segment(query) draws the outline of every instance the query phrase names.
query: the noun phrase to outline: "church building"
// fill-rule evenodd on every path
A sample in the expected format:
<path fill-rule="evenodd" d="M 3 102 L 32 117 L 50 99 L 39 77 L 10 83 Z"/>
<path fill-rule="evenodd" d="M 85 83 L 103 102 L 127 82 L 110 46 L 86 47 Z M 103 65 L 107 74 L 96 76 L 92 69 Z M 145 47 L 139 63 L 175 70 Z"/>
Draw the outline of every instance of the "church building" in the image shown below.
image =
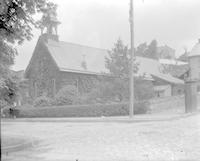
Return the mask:
<path fill-rule="evenodd" d="M 30 61 L 25 71 L 25 78 L 28 79 L 29 95 L 33 99 L 44 94 L 50 97 L 54 97 L 57 92 L 62 88 L 67 85 L 72 85 L 76 87 L 78 93 L 86 93 L 90 91 L 93 87 L 95 82 L 101 77 L 105 77 L 111 76 L 108 70 L 105 65 L 105 57 L 108 57 L 108 50 L 92 47 L 66 42 L 60 41 L 57 32 L 57 27 L 59 23 L 56 18 L 55 14 L 49 13 L 49 21 L 48 25 L 44 26 L 46 30 L 44 34 L 42 29 L 42 31 L 35 48 Z M 162 66 L 157 60 L 136 56 L 136 62 L 139 63 L 138 72 L 136 76 L 145 76 L 154 84 L 156 96 L 158 95 L 160 97 L 175 95 L 179 89 L 175 87 L 183 86 L 183 81 L 168 74 L 164 74 L 162 70 Z"/>

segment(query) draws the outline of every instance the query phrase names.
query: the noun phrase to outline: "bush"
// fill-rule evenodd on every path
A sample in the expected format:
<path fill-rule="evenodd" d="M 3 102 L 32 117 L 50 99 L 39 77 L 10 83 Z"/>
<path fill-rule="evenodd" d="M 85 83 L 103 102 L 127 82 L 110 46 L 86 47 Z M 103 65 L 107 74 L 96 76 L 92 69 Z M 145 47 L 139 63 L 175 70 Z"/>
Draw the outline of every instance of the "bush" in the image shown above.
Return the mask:
<path fill-rule="evenodd" d="M 117 103 L 113 104 L 107 104 L 101 105 L 103 104 L 85 105 L 74 105 L 62 106 L 42 107 L 36 108 L 38 109 L 33 108 L 29 108 L 23 107 L 19 108 L 20 112 L 18 117 L 92 117 L 111 116 L 127 116 L 129 113 L 129 108 L 128 103 Z M 143 102 L 144 103 L 136 103 L 135 106 L 134 113 L 137 114 L 144 114 L 148 112 L 149 111 L 148 106 L 148 104 Z"/>
<path fill-rule="evenodd" d="M 77 102 L 78 97 L 77 92 L 77 90 L 75 86 L 67 85 L 69 86 L 66 86 L 58 91 L 58 93 L 57 93 L 53 102 L 53 105 L 71 105 Z"/>
<path fill-rule="evenodd" d="M 10 106 L 6 106 L 8 107 L 5 107 L 3 111 L 4 117 L 9 118 L 10 117 L 14 117 L 14 116 L 18 117 L 19 115 L 20 110 L 18 108 L 14 108 Z"/>
<path fill-rule="evenodd" d="M 34 100 L 33 105 L 37 107 L 41 107 L 48 106 L 51 104 L 51 99 L 46 96 L 42 96 L 38 97 Z"/>
<path fill-rule="evenodd" d="M 150 108 L 149 107 L 150 105 L 148 101 L 143 101 L 135 103 L 134 108 L 134 113 L 137 114 L 145 114 L 149 112 L 150 112 Z"/>
<path fill-rule="evenodd" d="M 7 106 L 7 102 L 4 100 L 0 100 L 0 108 L 3 108 Z"/>

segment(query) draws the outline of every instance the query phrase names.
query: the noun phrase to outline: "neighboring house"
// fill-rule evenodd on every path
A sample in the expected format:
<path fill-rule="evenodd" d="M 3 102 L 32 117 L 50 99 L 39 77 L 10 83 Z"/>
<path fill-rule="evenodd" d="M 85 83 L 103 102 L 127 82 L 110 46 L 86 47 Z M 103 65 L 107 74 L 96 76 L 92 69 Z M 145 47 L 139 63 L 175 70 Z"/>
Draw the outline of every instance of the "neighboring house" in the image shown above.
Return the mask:
<path fill-rule="evenodd" d="M 188 56 L 189 66 L 190 67 L 189 78 L 190 80 L 197 81 L 197 89 L 200 93 L 200 38 L 198 41 L 192 49 Z"/>
<path fill-rule="evenodd" d="M 178 59 L 179 61 L 188 62 L 188 53 L 186 49 L 185 53 L 180 56 L 179 57 Z"/>
<path fill-rule="evenodd" d="M 178 78 L 182 80 L 186 80 L 188 78 L 189 74 L 189 65 L 187 64 L 185 65 L 171 65 L 170 68 L 169 73 L 173 76 Z"/>
<path fill-rule="evenodd" d="M 164 69 L 164 73 L 168 73 L 175 77 L 180 79 L 183 80 L 187 79 L 187 78 L 189 75 L 189 67 L 188 63 L 183 61 L 177 60 L 163 59 L 159 59 L 159 61 L 162 65 Z"/>
<path fill-rule="evenodd" d="M 174 95 L 183 94 L 184 92 L 184 81 L 172 76 L 169 74 L 164 73 L 164 69 L 165 69 L 162 64 L 159 63 L 159 61 L 152 59 L 141 57 L 136 57 L 136 62 L 139 63 L 138 71 L 137 75 L 143 75 L 150 80 L 152 79 L 153 84 L 154 86 L 155 96 L 157 97 L 161 97 Z"/>

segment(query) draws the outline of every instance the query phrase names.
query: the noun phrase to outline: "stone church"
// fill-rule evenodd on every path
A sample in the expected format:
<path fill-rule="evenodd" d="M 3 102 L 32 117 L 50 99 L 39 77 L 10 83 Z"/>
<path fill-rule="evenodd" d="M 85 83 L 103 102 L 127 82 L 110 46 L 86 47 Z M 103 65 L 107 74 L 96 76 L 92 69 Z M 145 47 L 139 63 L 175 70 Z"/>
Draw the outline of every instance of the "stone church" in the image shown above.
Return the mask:
<path fill-rule="evenodd" d="M 25 76 L 28 80 L 29 91 L 29 95 L 31 98 L 35 98 L 44 94 L 45 94 L 51 97 L 54 96 L 59 89 L 66 85 L 72 85 L 76 86 L 78 92 L 81 93 L 87 92 L 91 89 L 94 82 L 98 77 L 107 71 L 104 64 L 105 58 L 107 54 L 107 50 L 90 47 L 80 45 L 76 44 L 59 41 L 59 38 L 57 32 L 57 26 L 59 23 L 55 17 L 50 16 L 50 25 L 46 26 L 46 33 L 42 33 L 38 40 L 30 61 L 25 71 Z"/>
<path fill-rule="evenodd" d="M 49 96 L 54 96 L 58 90 L 62 87 L 66 85 L 72 85 L 76 86 L 78 91 L 81 93 L 87 92 L 92 86 L 92 85 L 99 75 L 104 75 L 100 74 L 106 71 L 105 67 L 103 66 L 104 56 L 102 56 L 107 54 L 106 50 L 83 46 L 71 43 L 62 42 L 58 40 L 58 35 L 50 35 L 46 33 L 40 36 L 28 66 L 25 72 L 25 76 L 29 81 L 29 95 L 32 97 L 36 97 L 41 95 L 45 93 Z"/>
<path fill-rule="evenodd" d="M 84 93 L 88 92 L 92 88 L 95 81 L 102 77 L 107 77 L 109 72 L 105 65 L 105 59 L 108 55 L 108 51 L 104 49 L 95 48 L 67 42 L 60 41 L 57 32 L 57 26 L 59 23 L 53 15 L 49 17 L 49 25 L 45 26 L 46 31 L 44 34 L 42 29 L 42 32 L 35 47 L 32 57 L 25 71 L 25 78 L 28 79 L 28 85 L 29 97 L 35 98 L 44 94 L 50 97 L 52 97 L 63 87 L 67 85 L 72 85 L 76 87 L 78 93 Z M 148 77 L 149 81 L 153 82 L 155 88 L 155 92 L 159 93 L 159 95 L 166 96 L 174 95 L 177 86 L 183 85 L 183 81 L 162 72 L 160 63 L 158 61 L 151 59 L 137 56 L 136 61 L 140 64 L 138 69 L 139 69 L 137 74 Z"/>

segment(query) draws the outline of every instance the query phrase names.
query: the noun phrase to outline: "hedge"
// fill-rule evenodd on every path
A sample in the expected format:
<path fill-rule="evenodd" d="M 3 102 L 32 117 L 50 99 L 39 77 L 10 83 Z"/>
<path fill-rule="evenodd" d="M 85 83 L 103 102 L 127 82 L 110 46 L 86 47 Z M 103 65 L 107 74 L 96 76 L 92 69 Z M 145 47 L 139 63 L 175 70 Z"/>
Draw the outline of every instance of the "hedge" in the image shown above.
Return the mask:
<path fill-rule="evenodd" d="M 61 106 L 41 107 L 34 107 L 28 108 L 24 107 L 18 108 L 16 109 L 19 110 L 17 117 L 29 118 L 32 117 L 91 117 L 110 116 L 123 116 L 128 115 L 129 111 L 128 103 L 117 103 L 119 104 L 115 104 L 87 105 L 75 105 Z M 146 103 L 139 103 L 141 104 L 136 104 L 135 107 L 134 113 L 137 114 L 143 114 L 148 112 L 149 111 L 148 106 Z"/>

